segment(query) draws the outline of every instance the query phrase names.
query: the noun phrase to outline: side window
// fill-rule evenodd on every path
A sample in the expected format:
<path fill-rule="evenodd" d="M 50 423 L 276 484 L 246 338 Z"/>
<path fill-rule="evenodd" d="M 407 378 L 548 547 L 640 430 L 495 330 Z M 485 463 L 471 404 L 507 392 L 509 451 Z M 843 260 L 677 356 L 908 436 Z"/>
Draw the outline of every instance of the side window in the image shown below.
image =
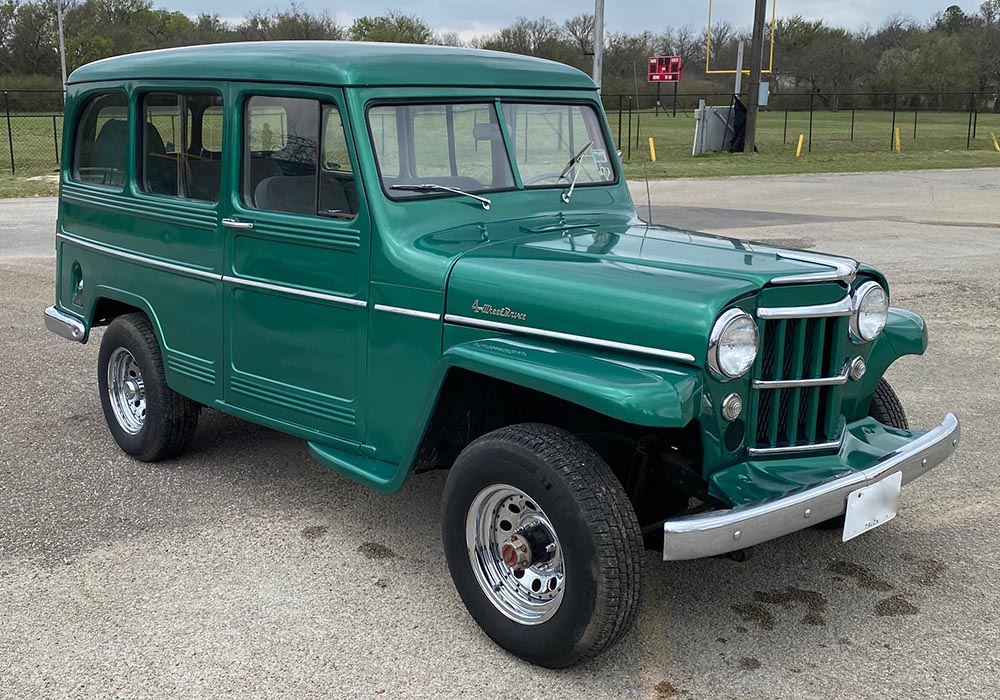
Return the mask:
<path fill-rule="evenodd" d="M 319 186 L 318 211 L 320 215 L 346 219 L 353 219 L 357 212 L 357 191 L 346 140 L 346 136 L 340 112 L 335 106 L 328 105 L 323 107 L 323 160 Z"/>
<path fill-rule="evenodd" d="M 212 202 L 218 201 L 221 172 L 222 142 L 222 101 L 220 96 L 208 94 L 148 93 L 142 99 L 143 128 L 140 137 L 139 189 L 151 193 Z"/>
<path fill-rule="evenodd" d="M 128 110 L 128 100 L 124 92 L 114 92 L 91 97 L 81 112 L 76 129 L 73 158 L 70 171 L 72 179 L 79 182 L 119 188 L 124 188 L 129 133 Z"/>
<path fill-rule="evenodd" d="M 336 107 L 309 99 L 262 96 L 253 96 L 247 100 L 244 117 L 244 134 L 241 195 L 246 206 L 262 210 L 353 219 L 357 211 L 357 191 L 348 153 L 343 123 Z"/>

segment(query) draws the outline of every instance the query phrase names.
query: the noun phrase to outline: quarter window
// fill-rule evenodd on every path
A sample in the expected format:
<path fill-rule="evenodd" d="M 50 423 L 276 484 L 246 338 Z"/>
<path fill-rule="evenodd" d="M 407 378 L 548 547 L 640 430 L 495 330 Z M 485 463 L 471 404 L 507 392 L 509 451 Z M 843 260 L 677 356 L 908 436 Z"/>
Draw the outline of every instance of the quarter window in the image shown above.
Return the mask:
<path fill-rule="evenodd" d="M 358 206 L 357 191 L 341 115 L 336 106 L 309 99 L 261 96 L 253 96 L 247 102 L 245 116 L 244 150 L 242 172 L 242 197 L 246 206 L 256 209 L 346 219 L 354 219 Z"/>
<path fill-rule="evenodd" d="M 71 172 L 71 177 L 74 181 L 123 189 L 128 149 L 128 101 L 124 91 L 93 96 L 82 110 L 77 126 Z"/>
<path fill-rule="evenodd" d="M 143 129 L 141 135 L 141 150 L 139 188 L 145 192 L 213 202 L 218 201 L 221 175 L 222 140 L 222 99 L 219 95 L 202 94 L 148 93 L 142 100 Z"/>

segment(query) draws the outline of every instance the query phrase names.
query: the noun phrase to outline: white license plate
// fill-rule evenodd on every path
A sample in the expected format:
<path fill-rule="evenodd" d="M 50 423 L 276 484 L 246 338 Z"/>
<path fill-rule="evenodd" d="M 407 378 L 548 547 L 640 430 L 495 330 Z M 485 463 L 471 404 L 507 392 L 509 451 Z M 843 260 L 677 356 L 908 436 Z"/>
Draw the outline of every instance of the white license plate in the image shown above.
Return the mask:
<path fill-rule="evenodd" d="M 902 478 L 900 471 L 880 481 L 852 492 L 848 496 L 843 538 L 845 542 L 885 523 L 896 517 Z"/>

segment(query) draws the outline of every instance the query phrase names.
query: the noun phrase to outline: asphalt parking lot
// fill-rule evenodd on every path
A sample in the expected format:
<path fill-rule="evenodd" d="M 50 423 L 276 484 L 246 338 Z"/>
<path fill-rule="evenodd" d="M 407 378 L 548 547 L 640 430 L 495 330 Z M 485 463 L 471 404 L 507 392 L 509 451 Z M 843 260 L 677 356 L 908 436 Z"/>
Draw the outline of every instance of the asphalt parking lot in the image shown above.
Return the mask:
<path fill-rule="evenodd" d="M 418 476 L 395 495 L 381 496 L 313 462 L 301 441 L 214 412 L 204 413 L 192 451 L 181 459 L 155 466 L 134 462 L 118 450 L 106 429 L 96 391 L 97 341 L 79 347 L 44 331 L 40 313 L 53 297 L 54 200 L 0 200 L 0 695 L 5 697 L 558 698 L 996 698 L 1000 680 L 1000 466 L 995 447 L 1000 379 L 1000 169 L 866 175 L 832 175 L 653 183 L 654 221 L 856 257 L 879 266 L 889 277 L 893 303 L 926 316 L 932 341 L 925 357 L 902 359 L 888 373 L 915 427 L 932 427 L 950 409 L 963 420 L 963 442 L 953 459 L 906 488 L 897 520 L 845 545 L 835 532 L 810 530 L 760 547 L 746 564 L 717 559 L 668 564 L 649 552 L 640 623 L 613 651 L 582 667 L 557 672 L 532 667 L 498 650 L 475 626 L 452 587 L 442 556 L 439 512 L 444 473 Z M 633 186 L 637 207 L 645 215 L 645 187 Z"/>

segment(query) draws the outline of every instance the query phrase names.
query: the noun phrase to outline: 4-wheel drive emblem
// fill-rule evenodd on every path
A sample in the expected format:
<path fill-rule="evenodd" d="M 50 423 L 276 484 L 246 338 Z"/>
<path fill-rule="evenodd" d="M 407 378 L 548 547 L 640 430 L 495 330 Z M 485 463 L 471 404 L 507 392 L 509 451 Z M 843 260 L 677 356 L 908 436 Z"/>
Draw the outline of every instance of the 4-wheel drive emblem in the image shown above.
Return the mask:
<path fill-rule="evenodd" d="M 526 314 L 514 311 L 508 307 L 497 308 L 489 304 L 481 304 L 477 298 L 472 305 L 472 309 L 474 313 L 513 319 L 522 321 L 526 320 Z"/>

